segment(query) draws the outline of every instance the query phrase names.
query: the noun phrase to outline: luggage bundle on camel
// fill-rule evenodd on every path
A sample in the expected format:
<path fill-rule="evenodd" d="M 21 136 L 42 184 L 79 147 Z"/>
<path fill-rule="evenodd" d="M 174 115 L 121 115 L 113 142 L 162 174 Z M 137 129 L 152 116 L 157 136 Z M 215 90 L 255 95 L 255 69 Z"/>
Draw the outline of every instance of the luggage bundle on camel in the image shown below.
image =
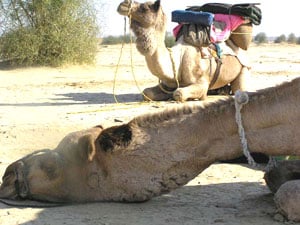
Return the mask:
<path fill-rule="evenodd" d="M 260 25 L 262 16 L 260 8 L 257 7 L 257 3 L 238 4 L 230 5 L 232 4 L 214 3 L 210 3 L 200 6 L 194 6 L 190 7 L 185 10 L 176 10 L 172 12 L 172 21 L 180 24 L 173 29 L 176 39 L 179 39 L 182 35 L 186 43 L 199 47 L 206 47 L 213 43 L 213 44 L 223 42 L 229 39 L 237 46 L 245 50 L 248 49 L 252 40 L 252 25 Z"/>

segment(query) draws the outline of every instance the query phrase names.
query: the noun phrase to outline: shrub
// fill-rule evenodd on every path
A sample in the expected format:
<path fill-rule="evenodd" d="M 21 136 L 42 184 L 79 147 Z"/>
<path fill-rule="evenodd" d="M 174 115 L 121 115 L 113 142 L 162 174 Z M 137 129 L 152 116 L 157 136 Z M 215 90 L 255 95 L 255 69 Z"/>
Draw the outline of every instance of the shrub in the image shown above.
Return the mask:
<path fill-rule="evenodd" d="M 0 40 L 0 59 L 18 65 L 45 65 L 58 66 L 67 63 L 92 63 L 95 58 L 97 50 L 98 41 L 97 37 L 98 33 L 98 28 L 96 20 L 96 12 L 92 5 L 91 1 L 85 0 L 44 0 L 34 1 L 11 0 L 7 1 L 0 1 L 1 6 L 0 10 L 0 14 L 3 15 L 2 20 L 4 27 Z"/>
<path fill-rule="evenodd" d="M 274 40 L 274 43 L 281 43 L 286 41 L 286 36 L 283 34 L 281 35 Z"/>
<path fill-rule="evenodd" d="M 168 33 L 167 33 L 165 39 L 165 43 L 167 48 L 168 46 L 170 48 L 174 46 L 176 42 L 175 43 L 175 39 L 173 35 Z"/>
<path fill-rule="evenodd" d="M 268 41 L 268 39 L 265 33 L 263 32 L 258 33 L 254 38 L 254 41 L 258 43 L 259 44 L 263 43 L 267 43 Z"/>
<path fill-rule="evenodd" d="M 130 37 L 130 36 L 128 33 L 127 35 L 113 36 L 111 35 L 103 38 L 102 43 L 104 45 L 111 45 L 125 43 L 129 43 L 131 42 Z M 136 38 L 132 35 L 131 37 L 133 42 L 134 42 Z"/>
<path fill-rule="evenodd" d="M 291 44 L 295 44 L 297 42 L 297 38 L 294 33 L 291 33 L 288 35 L 287 42 Z"/>

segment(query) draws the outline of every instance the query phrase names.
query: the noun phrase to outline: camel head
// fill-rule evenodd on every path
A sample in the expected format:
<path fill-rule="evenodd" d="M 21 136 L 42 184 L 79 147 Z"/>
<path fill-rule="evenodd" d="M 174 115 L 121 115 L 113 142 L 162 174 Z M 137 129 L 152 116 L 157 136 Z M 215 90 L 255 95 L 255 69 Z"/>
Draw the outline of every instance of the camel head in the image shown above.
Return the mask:
<path fill-rule="evenodd" d="M 72 133 L 66 136 L 58 145 L 55 150 L 45 150 L 37 151 L 22 158 L 14 162 L 8 166 L 2 179 L 3 181 L 0 187 L 0 199 L 17 200 L 19 205 L 19 200 L 30 200 L 54 203 L 84 202 L 103 201 L 144 201 L 159 194 L 166 185 L 162 185 L 161 181 L 157 182 L 153 188 L 149 182 L 149 177 L 153 175 L 154 169 L 149 169 L 153 166 L 153 162 L 144 160 L 137 156 L 135 152 L 131 150 L 136 147 L 129 147 L 132 143 L 132 131 L 130 125 L 126 124 L 119 126 L 115 126 L 104 129 L 99 126 L 86 130 Z M 153 159 L 156 163 L 160 160 Z M 152 187 L 155 191 L 150 191 Z M 27 201 L 23 201 L 25 206 Z M 133 158 L 131 154 L 136 155 Z"/>
<path fill-rule="evenodd" d="M 136 23 L 140 26 L 146 28 L 156 26 L 154 27 L 158 27 L 165 24 L 166 23 L 165 18 L 166 20 L 165 15 L 162 10 L 160 3 L 160 0 L 158 0 L 154 2 L 149 2 L 143 3 L 133 2 L 131 3 L 126 0 L 124 2 L 120 3 L 120 4 L 117 10 L 121 15 L 126 16 L 130 16 L 132 21 L 130 22 L 135 24 Z"/>
<path fill-rule="evenodd" d="M 144 55 L 152 55 L 157 48 L 159 43 L 164 45 L 164 40 L 165 36 L 167 19 L 163 11 L 159 0 L 152 2 L 141 3 L 135 2 L 130 3 L 128 0 L 126 0 L 120 4 L 117 11 L 124 16 L 129 16 L 130 20 L 130 27 L 137 38 L 136 42 L 136 46 L 140 53 Z"/>
<path fill-rule="evenodd" d="M 101 153 L 96 155 L 97 148 L 95 144 L 96 139 L 102 131 L 102 127 L 98 126 L 91 129 L 83 131 L 71 133 L 64 138 L 54 150 L 41 150 L 28 155 L 13 163 L 8 166 L 3 177 L 3 182 L 0 187 L 0 198 L 5 199 L 19 200 L 24 199 L 36 200 L 50 202 L 65 202 L 92 201 L 95 196 L 93 196 L 93 190 L 97 189 L 106 176 L 105 171 L 101 162 Z M 97 197 L 105 200 L 106 192 L 105 186 L 102 193 L 97 191 Z"/>
<path fill-rule="evenodd" d="M 164 13 L 160 4 L 160 0 L 158 0 L 154 2 L 149 2 L 143 3 L 133 2 L 131 3 L 125 0 L 125 1 L 120 4 L 118 8 L 118 13 L 124 16 L 129 16 L 131 19 L 131 27 L 134 31 L 136 26 L 144 28 L 149 28 L 151 27 L 156 29 L 154 30 L 159 30 L 165 32 L 166 17 Z"/>

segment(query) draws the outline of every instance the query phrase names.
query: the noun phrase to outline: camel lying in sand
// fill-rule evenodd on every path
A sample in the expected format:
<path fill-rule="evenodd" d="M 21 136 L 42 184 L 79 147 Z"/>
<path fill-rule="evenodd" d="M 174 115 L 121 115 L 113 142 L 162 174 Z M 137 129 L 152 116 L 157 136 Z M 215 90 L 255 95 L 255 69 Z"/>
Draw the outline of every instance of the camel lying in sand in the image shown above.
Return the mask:
<path fill-rule="evenodd" d="M 167 100 L 172 98 L 178 101 L 183 101 L 191 99 L 198 99 L 202 100 L 206 98 L 208 90 L 213 90 L 224 86 L 230 83 L 233 93 L 237 90 L 246 90 L 246 80 L 249 76 L 250 72 L 248 67 L 242 65 L 236 56 L 223 54 L 221 58 L 221 61 L 212 57 L 208 58 L 202 58 L 200 49 L 185 43 L 181 37 L 172 49 L 167 49 L 164 42 L 166 30 L 166 16 L 161 8 L 160 1 L 141 3 L 135 2 L 131 3 L 126 0 L 119 5 L 118 10 L 119 14 L 131 17 L 131 27 L 136 37 L 136 46 L 139 52 L 144 55 L 148 67 L 152 74 L 158 77 L 160 81 L 159 85 L 144 90 L 145 100 L 151 99 L 156 101 Z M 230 47 L 239 52 L 238 48 L 229 40 Z"/>
<path fill-rule="evenodd" d="M 228 160 L 242 155 L 241 145 L 235 118 L 235 97 L 228 97 L 228 99 L 215 102 L 200 102 L 188 103 L 153 114 L 138 116 L 125 124 L 104 129 L 100 126 L 67 135 L 54 150 L 39 151 L 29 155 L 9 165 L 3 177 L 3 182 L 0 188 L 0 198 L 17 199 L 30 199 L 54 202 L 72 202 L 115 201 L 136 202 L 149 200 L 153 197 L 169 192 L 184 185 L 213 163 L 222 160 Z M 242 110 L 242 118 L 250 151 L 263 153 L 267 155 L 300 155 L 300 131 L 299 127 L 300 115 L 300 77 L 291 82 L 275 87 L 262 90 L 256 93 L 249 93 L 249 101 Z M 300 211 L 298 207 L 296 220 L 300 220 Z M 298 180 L 294 187 L 300 192 Z M 280 206 L 287 209 L 290 205 Z M 299 204 L 299 200 L 293 204 Z"/>

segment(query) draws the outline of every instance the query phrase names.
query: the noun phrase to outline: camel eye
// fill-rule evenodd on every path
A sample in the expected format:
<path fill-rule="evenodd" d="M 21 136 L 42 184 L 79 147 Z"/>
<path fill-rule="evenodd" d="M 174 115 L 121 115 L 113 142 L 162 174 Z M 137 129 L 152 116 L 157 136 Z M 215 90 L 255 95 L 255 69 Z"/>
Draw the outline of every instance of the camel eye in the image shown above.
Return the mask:
<path fill-rule="evenodd" d="M 41 170 L 42 168 L 43 172 L 45 172 L 49 179 L 53 179 L 58 176 L 57 166 L 54 166 L 56 165 L 50 163 L 50 164 L 49 163 L 41 165 Z"/>
<path fill-rule="evenodd" d="M 43 158 L 40 162 L 40 169 L 46 174 L 49 179 L 53 179 L 57 177 L 62 166 L 60 161 L 56 155 L 48 155 L 48 157 Z"/>
<path fill-rule="evenodd" d="M 141 13 L 145 13 L 150 9 L 145 5 L 141 5 L 140 9 Z"/>

